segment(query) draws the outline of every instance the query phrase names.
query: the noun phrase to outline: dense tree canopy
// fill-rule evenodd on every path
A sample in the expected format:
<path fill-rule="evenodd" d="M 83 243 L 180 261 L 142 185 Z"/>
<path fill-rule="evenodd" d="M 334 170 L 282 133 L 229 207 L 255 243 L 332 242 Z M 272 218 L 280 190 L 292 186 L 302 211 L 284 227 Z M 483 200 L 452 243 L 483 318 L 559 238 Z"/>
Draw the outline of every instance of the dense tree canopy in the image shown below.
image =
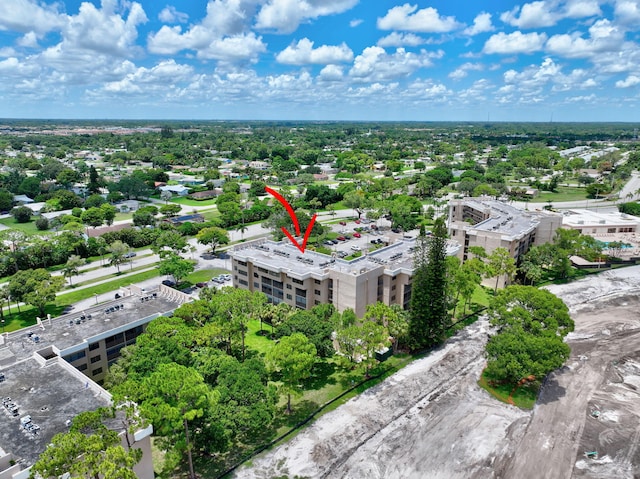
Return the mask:
<path fill-rule="evenodd" d="M 567 344 L 563 342 L 564 336 L 573 330 L 574 324 L 569 315 L 567 306 L 558 298 L 548 291 L 528 286 L 510 286 L 501 291 L 491 302 L 488 313 L 493 325 L 497 326 L 497 334 L 491 337 L 487 345 L 487 375 L 496 380 L 502 380 L 514 383 L 531 376 L 540 379 L 553 370 L 561 366 L 569 356 L 570 350 Z"/>

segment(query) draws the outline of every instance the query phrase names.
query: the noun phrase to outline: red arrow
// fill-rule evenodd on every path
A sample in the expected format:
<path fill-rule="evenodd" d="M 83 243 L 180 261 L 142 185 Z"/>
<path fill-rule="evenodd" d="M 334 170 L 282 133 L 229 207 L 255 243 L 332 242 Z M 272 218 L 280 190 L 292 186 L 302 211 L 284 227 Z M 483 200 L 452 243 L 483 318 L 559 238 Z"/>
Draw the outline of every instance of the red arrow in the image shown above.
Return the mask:
<path fill-rule="evenodd" d="M 292 207 L 284 197 L 274 190 L 268 187 L 265 187 L 265 191 L 275 197 L 286 209 L 294 224 L 296 232 L 295 236 L 300 237 L 300 229 L 299 222 Z M 282 231 L 301 252 L 304 253 L 308 239 L 313 228 L 317 215 L 314 213 L 304 234 L 302 245 L 300 245 L 293 235 L 284 227 L 282 227 Z"/>

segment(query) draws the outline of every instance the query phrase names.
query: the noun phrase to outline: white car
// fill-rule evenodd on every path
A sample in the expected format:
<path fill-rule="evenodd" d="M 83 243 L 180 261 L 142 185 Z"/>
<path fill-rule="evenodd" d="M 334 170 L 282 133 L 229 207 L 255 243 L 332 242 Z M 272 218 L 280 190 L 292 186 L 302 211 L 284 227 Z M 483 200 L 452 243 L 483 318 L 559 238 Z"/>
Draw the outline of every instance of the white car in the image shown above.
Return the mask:
<path fill-rule="evenodd" d="M 361 251 L 361 247 L 357 245 L 352 245 L 351 248 L 351 250 L 356 251 Z"/>

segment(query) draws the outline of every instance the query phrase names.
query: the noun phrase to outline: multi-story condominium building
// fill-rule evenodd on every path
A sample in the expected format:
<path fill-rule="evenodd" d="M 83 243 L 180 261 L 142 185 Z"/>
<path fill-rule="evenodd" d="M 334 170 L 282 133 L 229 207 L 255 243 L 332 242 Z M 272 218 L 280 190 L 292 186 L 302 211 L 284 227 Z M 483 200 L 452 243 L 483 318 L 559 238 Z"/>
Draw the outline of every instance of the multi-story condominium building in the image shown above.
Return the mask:
<path fill-rule="evenodd" d="M 79 413 L 111 405 L 111 395 L 101 387 L 108 368 L 119 356 L 123 347 L 134 343 L 150 321 L 158 316 L 171 314 L 176 307 L 187 298 L 185 294 L 162 285 L 158 291 L 148 292 L 132 286 L 120 294 L 118 299 L 56 318 L 45 319 L 28 328 L 0 335 L 0 454 L 0 479 L 25 479 L 29 477 L 29 468 L 46 448 L 55 434 L 67 431 L 69 422 Z M 150 435 L 153 431 L 150 427 L 135 433 L 135 446 L 143 449 L 143 459 L 134 469 L 140 479 L 152 479 L 154 475 L 151 457 Z M 119 421 L 111 425 L 118 430 Z"/>
<path fill-rule="evenodd" d="M 411 295 L 411 279 L 413 271 L 413 251 L 415 247 L 415 239 L 404 239 L 349 261 L 308 250 L 303 254 L 290 243 L 259 240 L 236 247 L 231 253 L 233 273 L 233 285 L 239 288 L 263 292 L 271 303 L 283 302 L 301 309 L 308 309 L 318 304 L 331 303 L 340 311 L 351 308 L 359 318 L 364 315 L 367 305 L 380 301 L 388 305 L 397 304 L 407 308 Z M 448 255 L 456 254 L 459 245 L 451 242 L 448 246 Z"/>
<path fill-rule="evenodd" d="M 497 200 L 481 198 L 466 198 L 459 200 L 452 200 L 449 205 L 449 234 L 452 239 L 458 241 L 462 246 L 458 252 L 458 257 L 463 261 L 467 259 L 470 246 L 482 246 L 489 254 L 499 247 L 504 247 L 517 262 L 531 247 L 553 241 L 556 229 L 562 226 L 562 215 L 542 210 L 538 211 L 525 211 L 503 202 Z M 506 278 L 501 278 L 499 285 L 504 286 Z"/>

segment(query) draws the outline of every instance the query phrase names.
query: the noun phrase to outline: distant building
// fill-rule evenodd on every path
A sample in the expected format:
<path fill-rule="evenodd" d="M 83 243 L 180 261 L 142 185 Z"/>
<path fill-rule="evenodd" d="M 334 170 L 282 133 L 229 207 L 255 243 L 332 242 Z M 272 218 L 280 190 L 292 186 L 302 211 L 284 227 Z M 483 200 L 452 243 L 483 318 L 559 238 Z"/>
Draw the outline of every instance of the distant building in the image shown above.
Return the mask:
<path fill-rule="evenodd" d="M 204 200 L 214 198 L 221 194 L 222 194 L 222 189 L 212 189 L 214 190 L 209 190 L 197 192 L 193 193 L 189 195 L 192 199 L 199 200 Z"/>
<path fill-rule="evenodd" d="M 24 205 L 34 203 L 34 200 L 25 195 L 15 195 L 14 198 L 14 202 L 18 204 L 19 205 Z"/>
<path fill-rule="evenodd" d="M 617 233 L 635 233 L 639 230 L 640 218 L 623 213 L 617 212 L 609 212 L 605 213 L 582 209 L 573 209 L 565 212 L 562 221 L 562 227 L 564 228 L 577 230 L 582 234 L 593 236 L 598 236 Z"/>
<path fill-rule="evenodd" d="M 161 191 L 168 191 L 174 194 L 181 196 L 186 196 L 189 192 L 190 188 L 187 187 L 183 185 L 166 185 L 164 186 L 160 186 L 159 189 Z"/>
<path fill-rule="evenodd" d="M 174 225 L 179 225 L 187 222 L 196 223 L 203 223 L 206 219 L 200 214 L 193 214 L 189 215 L 185 215 L 166 219 L 162 221 L 170 223 Z"/>

